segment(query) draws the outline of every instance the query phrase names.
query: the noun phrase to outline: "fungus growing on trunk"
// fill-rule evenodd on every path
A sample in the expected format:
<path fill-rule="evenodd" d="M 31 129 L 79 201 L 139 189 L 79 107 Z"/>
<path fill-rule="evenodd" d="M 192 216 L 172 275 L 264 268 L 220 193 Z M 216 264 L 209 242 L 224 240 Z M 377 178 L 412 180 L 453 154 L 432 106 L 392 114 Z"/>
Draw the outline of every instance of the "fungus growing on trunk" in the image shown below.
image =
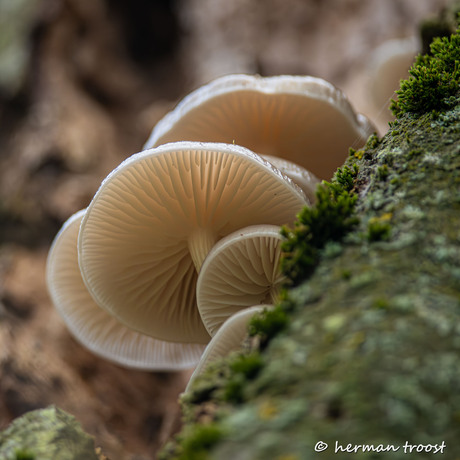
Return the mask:
<path fill-rule="evenodd" d="M 271 307 L 271 305 L 258 305 L 240 310 L 226 320 L 206 347 L 204 352 L 187 385 L 185 392 L 191 387 L 196 378 L 204 372 L 210 363 L 226 356 L 232 352 L 241 349 L 244 340 L 248 334 L 248 328 L 250 321 L 254 315 L 263 311 L 263 310 Z"/>
<path fill-rule="evenodd" d="M 302 189 L 312 205 L 316 199 L 316 187 L 321 181 L 314 175 L 303 167 L 282 158 L 269 155 L 260 155 L 266 160 L 288 177 L 297 185 Z"/>
<path fill-rule="evenodd" d="M 168 142 L 181 141 L 197 141 L 233 143 L 244 146 L 259 154 L 277 156 L 300 165 L 320 178 L 329 180 L 335 171 L 347 158 L 350 147 L 360 147 L 375 130 L 366 117 L 355 113 L 348 100 L 341 91 L 325 80 L 309 76 L 284 76 L 266 77 L 243 75 L 228 75 L 217 79 L 189 94 L 155 126 L 144 148 L 151 148 Z"/>
<path fill-rule="evenodd" d="M 70 217 L 64 224 L 52 243 L 47 260 L 46 276 L 48 289 L 53 303 L 73 336 L 83 345 L 95 354 L 118 364 L 128 367 L 147 370 L 174 370 L 190 368 L 197 364 L 204 349 L 204 345 L 176 343 L 161 341 L 129 329 L 96 304 L 84 284 L 78 265 L 77 241 L 80 224 L 85 212 L 82 210 Z"/>
<path fill-rule="evenodd" d="M 214 336 L 225 321 L 240 310 L 257 304 L 272 304 L 276 302 L 283 279 L 280 268 L 281 245 L 283 238 L 280 232 L 280 227 L 273 225 L 254 225 L 236 231 L 219 241 L 210 252 L 203 265 L 197 281 L 197 306 L 204 324 L 210 335 Z"/>
<path fill-rule="evenodd" d="M 85 284 L 97 303 L 132 329 L 162 340 L 186 343 L 206 343 L 211 339 L 202 322 L 196 303 L 195 293 L 197 277 L 204 260 L 217 241 L 238 229 L 256 224 L 291 225 L 300 210 L 309 203 L 301 189 L 272 165 L 246 148 L 237 145 L 213 143 L 178 142 L 164 145 L 134 155 L 126 160 L 105 179 L 89 206 L 82 221 L 78 242 L 80 267 Z"/>

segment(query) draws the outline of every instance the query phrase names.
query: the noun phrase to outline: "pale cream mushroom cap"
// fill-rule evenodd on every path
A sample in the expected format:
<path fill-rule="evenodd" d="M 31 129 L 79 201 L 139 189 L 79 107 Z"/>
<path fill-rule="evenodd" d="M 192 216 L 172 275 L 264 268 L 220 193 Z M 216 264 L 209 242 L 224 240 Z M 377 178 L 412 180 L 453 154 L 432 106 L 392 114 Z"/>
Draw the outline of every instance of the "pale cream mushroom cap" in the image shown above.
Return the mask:
<path fill-rule="evenodd" d="M 317 186 L 321 181 L 314 175 L 303 167 L 282 158 L 268 155 L 260 155 L 287 176 L 302 189 L 311 203 L 314 204 L 316 200 L 316 190 Z"/>
<path fill-rule="evenodd" d="M 256 305 L 239 311 L 227 319 L 214 337 L 210 341 L 205 350 L 186 387 L 185 392 L 189 390 L 196 378 L 203 373 L 212 362 L 220 358 L 224 358 L 232 352 L 241 348 L 244 340 L 248 334 L 248 328 L 250 321 L 254 315 L 272 307 L 272 305 Z"/>
<path fill-rule="evenodd" d="M 343 164 L 349 153 L 349 147 L 360 147 L 375 130 L 367 118 L 355 112 L 344 94 L 331 84 L 322 79 L 309 76 L 283 76 L 265 77 L 245 75 L 228 75 L 217 79 L 189 94 L 155 126 L 144 148 L 150 148 L 169 142 L 184 140 L 235 143 L 246 147 L 259 154 L 277 156 L 298 164 L 322 179 L 330 179 L 337 168 Z"/>
<path fill-rule="evenodd" d="M 80 224 L 85 212 L 82 210 L 70 217 L 65 223 L 53 241 L 48 255 L 46 273 L 48 290 L 55 306 L 72 335 L 84 346 L 97 355 L 103 358 L 127 367 L 146 370 L 176 370 L 190 368 L 197 364 L 206 346 L 199 344 L 186 344 L 161 341 L 134 331 L 128 328 L 118 321 L 97 305 L 84 285 L 78 265 L 77 241 Z"/>
<path fill-rule="evenodd" d="M 396 97 L 395 91 L 399 89 L 401 80 L 409 77 L 409 70 L 415 60 L 416 56 L 420 51 L 421 46 L 418 40 L 414 37 L 410 37 L 403 39 L 392 39 L 385 42 L 376 49 L 369 63 L 369 87 L 368 91 L 375 108 L 380 111 L 388 108 L 391 99 Z"/>
<path fill-rule="evenodd" d="M 125 161 L 105 179 L 88 208 L 82 223 L 79 235 L 79 262 L 84 282 L 97 303 L 131 328 L 161 340 L 180 342 L 207 343 L 210 337 L 201 320 L 196 304 L 196 289 L 197 273 L 211 248 L 218 240 L 239 228 L 254 224 L 266 223 L 275 225 L 292 224 L 297 214 L 308 201 L 301 189 L 269 163 L 249 150 L 237 145 L 209 143 L 180 142 L 168 144 L 134 155 Z"/>
<path fill-rule="evenodd" d="M 225 321 L 239 310 L 258 304 L 275 304 L 282 283 L 284 279 L 281 273 L 280 266 L 281 245 L 283 238 L 280 233 L 280 226 L 266 225 L 255 225 L 240 229 L 227 236 L 218 242 L 209 253 L 200 272 L 197 283 L 197 306 L 204 324 L 210 335 L 214 336 Z"/>

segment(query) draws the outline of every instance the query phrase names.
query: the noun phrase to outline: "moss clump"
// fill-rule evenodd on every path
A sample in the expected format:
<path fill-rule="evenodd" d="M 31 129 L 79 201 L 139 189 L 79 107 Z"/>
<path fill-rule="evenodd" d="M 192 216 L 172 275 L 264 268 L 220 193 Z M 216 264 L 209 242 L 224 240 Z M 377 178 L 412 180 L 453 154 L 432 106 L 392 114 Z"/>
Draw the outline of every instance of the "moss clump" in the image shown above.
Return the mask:
<path fill-rule="evenodd" d="M 229 363 L 230 375 L 222 390 L 223 399 L 228 402 L 239 403 L 243 402 L 245 398 L 244 392 L 248 382 L 256 377 L 262 368 L 263 366 L 263 360 L 259 352 L 257 351 L 247 354 L 241 354 Z"/>
<path fill-rule="evenodd" d="M 377 175 L 379 179 L 383 181 L 384 180 L 388 177 L 389 173 L 388 167 L 385 163 L 384 165 L 378 167 L 377 170 Z"/>
<path fill-rule="evenodd" d="M 177 460 L 205 460 L 209 458 L 209 450 L 217 443 L 221 440 L 224 434 L 220 426 L 214 423 L 212 423 L 205 425 L 195 425 L 187 430 L 181 437 L 182 443 L 167 446 L 158 459 L 160 460 L 165 458 Z"/>
<path fill-rule="evenodd" d="M 368 223 L 367 238 L 369 242 L 372 242 L 386 240 L 390 237 L 391 227 L 389 221 L 391 218 L 391 213 L 386 213 L 381 216 L 370 218 Z"/>
<path fill-rule="evenodd" d="M 289 316 L 285 308 L 281 305 L 277 305 L 272 309 L 263 311 L 252 318 L 249 325 L 249 332 L 250 336 L 258 336 L 261 343 L 261 348 L 265 348 L 270 339 L 285 329 L 289 322 Z"/>
<path fill-rule="evenodd" d="M 395 116 L 399 117 L 405 113 L 421 114 L 434 111 L 436 112 L 444 110 L 455 105 L 455 97 L 460 94 L 459 84 L 460 78 L 460 27 L 456 32 L 449 37 L 436 37 L 430 46 L 431 55 L 419 55 L 409 71 L 410 78 L 401 82 L 400 90 L 396 91 L 398 97 L 397 101 L 393 100 L 390 108 Z"/>
<path fill-rule="evenodd" d="M 15 460 L 35 460 L 35 454 L 31 451 L 30 450 L 18 449 L 15 453 Z"/>
<path fill-rule="evenodd" d="M 352 167 L 346 166 L 337 170 L 331 182 L 324 181 L 316 190 L 316 203 L 314 207 L 305 207 L 299 214 L 293 229 L 282 227 L 282 233 L 286 240 L 282 246 L 283 255 L 280 269 L 293 285 L 297 285 L 312 274 L 320 259 L 321 251 L 329 241 L 339 241 L 359 222 L 354 214 L 355 203 L 357 198 L 353 192 L 354 182 L 358 172 L 358 167 L 354 164 Z"/>
<path fill-rule="evenodd" d="M 366 144 L 366 150 L 373 149 L 377 148 L 379 145 L 381 141 L 380 140 L 376 134 L 372 134 L 369 138 Z"/>

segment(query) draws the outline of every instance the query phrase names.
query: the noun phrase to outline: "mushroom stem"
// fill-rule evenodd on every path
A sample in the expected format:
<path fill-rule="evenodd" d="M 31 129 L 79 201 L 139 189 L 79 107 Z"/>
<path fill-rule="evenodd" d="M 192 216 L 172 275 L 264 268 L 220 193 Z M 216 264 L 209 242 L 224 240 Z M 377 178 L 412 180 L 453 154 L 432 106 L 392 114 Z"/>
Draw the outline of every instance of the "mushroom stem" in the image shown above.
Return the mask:
<path fill-rule="evenodd" d="M 213 232 L 208 229 L 203 228 L 199 227 L 194 232 L 193 231 L 188 239 L 188 245 L 191 257 L 198 273 L 200 272 L 204 260 L 214 245 L 216 243 L 217 239 Z"/>
<path fill-rule="evenodd" d="M 269 294 L 270 298 L 271 304 L 275 305 L 278 302 L 279 298 L 279 287 L 277 286 L 273 286 L 273 288 L 271 289 Z M 268 303 L 267 301 L 266 303 Z"/>
<path fill-rule="evenodd" d="M 265 302 L 263 303 L 267 304 L 270 304 L 275 305 L 278 303 L 281 289 L 281 287 L 285 278 L 285 277 L 280 274 L 279 275 L 275 277 L 272 285 L 268 293 L 267 294 L 267 298 Z"/>

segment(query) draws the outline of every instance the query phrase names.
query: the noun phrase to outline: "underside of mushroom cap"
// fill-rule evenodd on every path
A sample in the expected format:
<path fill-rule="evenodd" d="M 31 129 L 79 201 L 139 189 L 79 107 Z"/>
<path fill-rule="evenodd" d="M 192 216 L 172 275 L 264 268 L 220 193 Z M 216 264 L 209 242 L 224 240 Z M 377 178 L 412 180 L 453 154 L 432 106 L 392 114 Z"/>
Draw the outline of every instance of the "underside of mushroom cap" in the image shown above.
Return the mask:
<path fill-rule="evenodd" d="M 262 155 L 262 157 L 268 161 L 283 173 L 293 180 L 293 182 L 299 186 L 304 192 L 311 203 L 314 204 L 316 199 L 316 190 L 317 186 L 321 181 L 305 168 L 282 158 L 268 155 Z"/>
<path fill-rule="evenodd" d="M 125 161 L 105 179 L 88 208 L 82 223 L 79 238 L 79 264 L 85 284 L 98 304 L 133 329 L 161 340 L 180 342 L 207 343 L 210 338 L 202 322 L 196 305 L 195 290 L 199 265 L 194 259 L 201 257 L 202 261 L 216 241 L 239 228 L 254 224 L 267 223 L 277 225 L 293 223 L 296 215 L 308 201 L 301 190 L 269 163 L 247 149 L 235 145 L 208 143 L 180 142 L 165 145 L 134 155 Z"/>
<path fill-rule="evenodd" d="M 259 154 L 278 156 L 298 164 L 322 179 L 330 179 L 337 168 L 342 165 L 348 155 L 349 147 L 360 147 L 375 130 L 365 116 L 355 113 L 345 95 L 338 89 L 324 80 L 309 76 L 285 76 L 266 77 L 243 75 L 229 75 L 217 79 L 193 92 L 182 100 L 175 109 L 164 117 L 154 128 L 144 148 L 151 148 L 165 143 L 183 140 L 234 143 L 244 146 Z"/>
<path fill-rule="evenodd" d="M 207 346 L 187 385 L 185 392 L 189 390 L 192 384 L 196 379 L 200 375 L 206 370 L 210 363 L 220 358 L 224 358 L 232 352 L 240 349 L 245 338 L 248 334 L 248 329 L 249 323 L 255 314 L 262 312 L 264 310 L 272 307 L 272 305 L 256 305 L 239 311 L 227 319 L 220 329 Z"/>
<path fill-rule="evenodd" d="M 280 233 L 280 227 L 272 225 L 253 225 L 236 231 L 219 241 L 208 254 L 198 278 L 197 287 L 197 306 L 204 324 L 210 335 L 214 336 L 226 320 L 240 310 L 252 305 L 265 304 L 275 304 L 283 278 L 280 269 L 281 244 L 283 239 Z"/>
<path fill-rule="evenodd" d="M 56 308 L 74 337 L 84 346 L 97 355 L 103 358 L 127 367 L 146 370 L 176 370 L 194 367 L 199 360 L 205 345 L 174 343 L 157 340 L 129 329 L 98 306 L 90 295 L 83 282 L 78 264 L 77 242 L 79 229 L 85 210 L 82 210 L 69 218 L 57 235 L 50 249 L 47 264 L 47 284 L 50 295 Z"/>

